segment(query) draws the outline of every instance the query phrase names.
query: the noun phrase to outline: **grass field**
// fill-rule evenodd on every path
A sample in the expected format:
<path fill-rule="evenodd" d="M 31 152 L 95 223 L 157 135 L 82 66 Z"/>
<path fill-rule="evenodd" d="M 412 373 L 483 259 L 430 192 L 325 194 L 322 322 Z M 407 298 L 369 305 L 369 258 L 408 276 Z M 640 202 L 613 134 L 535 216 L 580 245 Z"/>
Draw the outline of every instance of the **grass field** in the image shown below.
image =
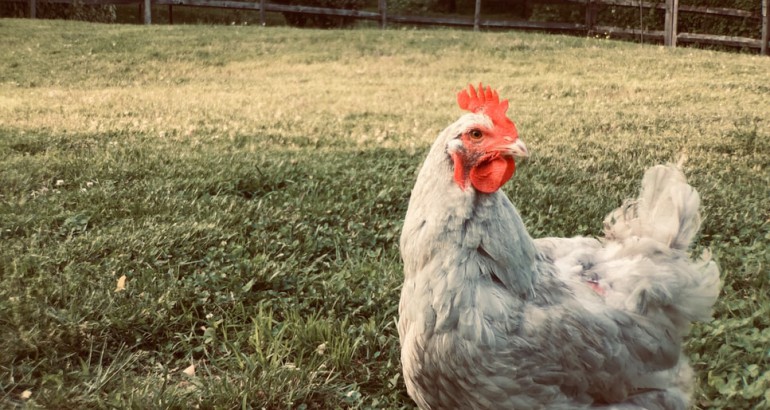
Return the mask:
<path fill-rule="evenodd" d="M 455 92 L 469 83 L 490 83 L 512 102 L 510 112 L 532 154 L 506 188 L 534 236 L 600 235 L 602 217 L 624 198 L 634 195 L 645 167 L 687 156 L 686 173 L 703 197 L 705 223 L 694 252 L 709 246 L 723 270 L 724 288 L 713 322 L 695 325 L 687 348 L 700 379 L 697 408 L 770 409 L 770 82 L 770 58 L 539 34 L 393 30 L 312 31 L 281 28 L 188 26 L 132 26 L 0 19 L 0 308 L 0 407 L 95 408 L 412 408 L 400 377 L 398 340 L 395 327 L 401 277 L 397 241 L 415 173 L 435 135 L 461 114 L 454 101 Z"/>

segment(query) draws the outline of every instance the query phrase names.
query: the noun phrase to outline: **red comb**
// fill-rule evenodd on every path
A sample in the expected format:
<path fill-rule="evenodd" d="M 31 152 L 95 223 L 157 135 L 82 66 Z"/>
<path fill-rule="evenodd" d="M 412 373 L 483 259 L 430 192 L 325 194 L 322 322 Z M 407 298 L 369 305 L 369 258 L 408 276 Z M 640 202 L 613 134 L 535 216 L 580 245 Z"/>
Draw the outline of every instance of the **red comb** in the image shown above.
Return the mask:
<path fill-rule="evenodd" d="M 500 101 L 497 91 L 488 86 L 485 89 L 482 84 L 479 84 L 478 91 L 470 84 L 469 89 L 460 91 L 457 96 L 457 101 L 460 108 L 476 113 L 482 111 L 488 115 L 499 114 L 504 116 L 508 108 L 508 100 Z"/>
<path fill-rule="evenodd" d="M 515 127 L 512 121 L 506 115 L 508 107 L 508 100 L 504 100 L 500 101 L 499 95 L 497 91 L 488 86 L 486 88 L 480 83 L 477 91 L 471 84 L 467 90 L 462 90 L 457 95 L 457 101 L 460 108 L 475 113 L 482 113 L 487 115 L 493 122 L 496 126 L 505 127 L 514 127 L 515 133 Z"/>

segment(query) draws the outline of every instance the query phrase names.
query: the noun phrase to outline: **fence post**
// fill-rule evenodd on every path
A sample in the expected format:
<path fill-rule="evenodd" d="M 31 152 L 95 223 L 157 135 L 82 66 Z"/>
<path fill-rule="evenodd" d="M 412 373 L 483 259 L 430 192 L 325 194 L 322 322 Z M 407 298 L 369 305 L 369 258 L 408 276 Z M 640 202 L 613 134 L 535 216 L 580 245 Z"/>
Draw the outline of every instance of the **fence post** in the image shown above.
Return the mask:
<path fill-rule="evenodd" d="M 150 25 L 151 23 L 151 0 L 144 0 L 143 4 L 144 6 L 143 14 L 144 24 L 146 25 Z"/>
<path fill-rule="evenodd" d="M 761 52 L 762 55 L 770 55 L 770 52 L 768 44 L 770 40 L 770 0 L 762 0 L 762 29 Z"/>
<path fill-rule="evenodd" d="M 475 4 L 474 25 L 474 31 L 479 31 L 480 21 L 481 1 L 482 0 L 476 0 Z"/>
<path fill-rule="evenodd" d="M 380 13 L 381 17 L 380 25 L 381 29 L 385 29 L 386 28 L 387 20 L 387 0 L 378 0 L 378 12 Z"/>
<path fill-rule="evenodd" d="M 666 0 L 665 7 L 664 31 L 664 46 L 670 46 L 671 32 L 671 20 L 673 0 Z"/>
<path fill-rule="evenodd" d="M 262 27 L 266 26 L 265 11 L 265 0 L 260 0 L 260 12 L 259 10 L 260 26 L 262 26 Z"/>
<path fill-rule="evenodd" d="M 36 17 L 36 0 L 28 0 L 29 2 L 29 15 L 30 19 L 35 19 Z"/>
<path fill-rule="evenodd" d="M 586 5 L 586 9 L 585 24 L 588 36 L 593 35 L 594 27 L 596 19 L 596 9 L 594 5 L 593 0 L 587 0 Z"/>
<path fill-rule="evenodd" d="M 678 6 L 679 0 L 673 0 L 673 13 L 672 18 L 671 41 L 671 47 L 677 47 L 678 23 Z"/>
<path fill-rule="evenodd" d="M 671 46 L 671 7 L 674 3 L 674 0 L 666 0 L 666 16 L 663 22 L 663 46 Z"/>

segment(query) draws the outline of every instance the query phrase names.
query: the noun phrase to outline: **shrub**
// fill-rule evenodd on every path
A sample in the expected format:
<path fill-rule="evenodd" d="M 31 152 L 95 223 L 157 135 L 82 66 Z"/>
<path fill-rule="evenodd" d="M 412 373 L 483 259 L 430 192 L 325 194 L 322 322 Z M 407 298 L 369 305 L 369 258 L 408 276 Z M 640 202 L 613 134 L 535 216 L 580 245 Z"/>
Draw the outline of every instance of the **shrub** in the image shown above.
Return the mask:
<path fill-rule="evenodd" d="M 761 30 L 761 20 L 754 18 L 723 16 L 679 11 L 678 20 L 678 32 L 699 33 L 731 36 L 758 37 Z M 630 7 L 596 5 L 597 17 L 596 24 L 626 28 L 639 28 L 641 24 L 645 30 L 663 30 L 665 11 L 661 9 L 657 9 Z M 532 19 L 540 21 L 551 21 L 581 23 L 585 22 L 585 6 L 580 4 L 534 4 Z M 760 14 L 760 2 L 749 0 L 682 0 L 679 6 L 716 7 L 721 7 L 738 9 Z"/>
<path fill-rule="evenodd" d="M 292 26 L 299 27 L 332 28 L 351 27 L 355 22 L 354 18 L 342 16 L 316 15 L 288 12 L 284 12 L 283 14 L 288 24 Z M 316 7 L 355 10 L 360 9 L 363 4 L 363 0 L 279 0 L 275 2 L 280 4 L 297 5 Z"/>
<path fill-rule="evenodd" d="M 76 1 L 71 4 L 57 3 L 45 1 L 38 1 L 36 9 L 36 17 L 46 19 L 61 19 L 76 20 L 107 23 L 112 23 L 116 21 L 116 10 L 115 5 L 97 5 L 85 4 L 81 1 Z M 27 17 L 29 13 L 28 2 L 0 2 L 0 17 Z"/>

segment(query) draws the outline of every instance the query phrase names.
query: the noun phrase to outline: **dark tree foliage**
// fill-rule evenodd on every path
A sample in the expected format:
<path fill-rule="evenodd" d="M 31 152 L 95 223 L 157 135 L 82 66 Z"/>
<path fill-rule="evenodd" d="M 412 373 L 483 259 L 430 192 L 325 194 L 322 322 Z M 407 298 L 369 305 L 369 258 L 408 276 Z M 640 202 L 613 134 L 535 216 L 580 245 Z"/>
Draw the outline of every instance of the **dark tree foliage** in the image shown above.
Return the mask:
<path fill-rule="evenodd" d="M 755 17 L 736 17 L 680 11 L 678 18 L 678 31 L 682 32 L 749 37 L 757 38 L 761 32 L 761 22 L 758 17 L 761 13 L 761 2 L 757 0 L 680 0 L 680 6 L 718 7 L 744 10 L 753 13 Z M 528 0 L 482 0 L 481 11 L 483 16 L 511 19 L 521 19 L 537 21 L 585 23 L 586 15 L 586 5 L 577 3 L 567 2 Z M 636 28 L 641 26 L 647 30 L 663 30 L 665 11 L 660 9 L 614 6 L 596 4 L 596 25 Z M 457 13 L 463 15 L 473 15 L 476 0 L 388 0 L 388 8 L 411 12 Z M 320 0 L 295 0 L 309 2 Z M 665 0 L 657 0 L 659 4 Z"/>
<path fill-rule="evenodd" d="M 106 23 L 111 23 L 116 21 L 116 9 L 114 5 L 99 5 L 85 4 L 78 2 L 71 4 L 54 3 L 43 0 L 38 0 L 36 10 L 36 17 L 47 19 L 60 19 L 79 20 Z M 0 2 L 0 17 L 28 17 L 29 9 L 27 0 L 17 2 Z"/>
<path fill-rule="evenodd" d="M 738 17 L 680 11 L 678 15 L 678 31 L 680 32 L 749 37 L 757 38 L 761 32 L 761 20 L 756 17 Z M 627 28 L 643 28 L 647 30 L 663 30 L 665 15 L 665 10 L 659 9 L 596 5 L 597 17 L 596 24 L 600 25 Z M 531 19 L 541 21 L 555 21 L 581 23 L 585 23 L 585 5 L 571 3 L 553 4 L 543 4 L 533 0 L 528 0 L 532 9 Z M 754 0 L 680 0 L 680 6 L 714 7 L 737 9 L 752 12 L 756 16 L 761 15 L 761 2 Z M 509 0 L 513 6 L 515 1 Z"/>
<path fill-rule="evenodd" d="M 284 12 L 283 15 L 289 25 L 297 27 L 330 28 L 340 28 L 352 26 L 355 22 L 354 18 L 342 16 L 316 15 L 288 12 Z M 339 9 L 358 10 L 363 6 L 364 0 L 275 0 L 276 3 L 283 4 Z"/>
<path fill-rule="evenodd" d="M 705 33 L 730 36 L 757 37 L 761 34 L 761 20 L 757 18 L 733 17 L 708 15 L 696 13 L 680 13 L 678 20 L 678 29 L 680 32 L 699 33 Z M 679 5 L 717 7 L 737 9 L 753 12 L 757 16 L 761 16 L 761 1 L 755 0 L 680 0 Z"/>

